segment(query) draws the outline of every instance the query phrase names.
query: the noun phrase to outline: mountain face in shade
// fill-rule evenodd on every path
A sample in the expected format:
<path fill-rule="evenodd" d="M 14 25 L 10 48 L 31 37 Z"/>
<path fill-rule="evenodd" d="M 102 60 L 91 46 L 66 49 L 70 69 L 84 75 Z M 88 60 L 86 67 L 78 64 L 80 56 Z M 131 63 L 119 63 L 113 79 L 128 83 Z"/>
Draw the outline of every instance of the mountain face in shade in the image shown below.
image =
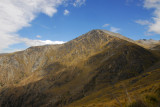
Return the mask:
<path fill-rule="evenodd" d="M 96 107 L 100 103 L 105 106 L 116 99 L 121 96 L 121 91 L 123 91 L 121 86 L 123 81 L 127 81 L 126 87 L 130 88 L 134 87 L 133 84 L 129 84 L 128 80 L 135 82 L 134 78 L 142 79 L 142 85 L 144 78 L 138 76 L 146 75 L 146 81 L 148 76 L 152 76 L 151 73 L 147 75 L 148 72 L 157 71 L 157 77 L 159 74 L 158 70 L 160 69 L 159 62 L 159 51 L 153 51 L 143 47 L 138 43 L 130 39 L 119 34 L 103 30 L 93 30 L 79 37 L 64 44 L 58 45 L 52 45 L 44 46 L 32 47 L 20 52 L 11 53 L 11 54 L 0 55 L 0 105 L 4 107 L 44 107 L 81 106 L 90 105 L 94 104 Z M 160 80 L 158 77 L 154 79 L 150 78 L 152 82 Z M 102 98 L 108 100 L 103 104 Z M 131 91 L 133 92 L 139 89 L 136 83 L 137 88 Z M 146 87 L 151 85 L 151 83 L 144 86 L 142 87 Z M 106 97 L 104 97 L 103 92 Z"/>

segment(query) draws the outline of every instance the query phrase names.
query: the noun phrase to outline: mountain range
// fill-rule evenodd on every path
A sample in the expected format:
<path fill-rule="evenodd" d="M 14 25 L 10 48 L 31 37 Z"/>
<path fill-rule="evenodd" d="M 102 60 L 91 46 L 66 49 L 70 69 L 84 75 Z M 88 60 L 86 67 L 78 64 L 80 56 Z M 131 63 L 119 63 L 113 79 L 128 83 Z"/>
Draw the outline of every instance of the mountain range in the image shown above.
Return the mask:
<path fill-rule="evenodd" d="M 144 39 L 135 41 L 117 33 L 110 32 L 105 30 L 93 30 L 81 36 L 63 44 L 57 45 L 51 45 L 31 47 L 23 51 L 0 55 L 0 103 L 1 107 L 158 107 L 160 104 L 160 41 L 150 40 L 146 40 Z"/>

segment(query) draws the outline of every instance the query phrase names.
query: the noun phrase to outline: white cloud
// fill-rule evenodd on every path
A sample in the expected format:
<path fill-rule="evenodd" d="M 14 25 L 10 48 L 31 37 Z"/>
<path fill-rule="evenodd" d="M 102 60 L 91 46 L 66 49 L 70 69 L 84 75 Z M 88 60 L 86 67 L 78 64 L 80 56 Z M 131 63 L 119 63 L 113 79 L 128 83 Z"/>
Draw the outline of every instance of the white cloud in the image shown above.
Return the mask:
<path fill-rule="evenodd" d="M 41 38 L 41 36 L 39 35 L 35 36 L 38 38 Z"/>
<path fill-rule="evenodd" d="M 141 25 L 150 25 L 152 23 L 147 20 L 136 20 L 135 22 Z"/>
<path fill-rule="evenodd" d="M 0 53 L 11 53 L 21 51 L 25 50 L 23 49 L 18 49 L 8 48 L 2 51 L 0 51 Z"/>
<path fill-rule="evenodd" d="M 108 27 L 109 25 L 110 24 L 105 24 L 101 27 Z"/>
<path fill-rule="evenodd" d="M 153 16 L 154 24 L 153 22 L 150 26 L 149 24 L 149 30 L 150 32 L 154 32 L 158 34 L 160 34 L 160 0 L 145 0 L 144 7 L 149 9 L 153 8 L 154 10 L 154 18 Z"/>
<path fill-rule="evenodd" d="M 44 40 L 32 40 L 25 38 L 23 38 L 22 41 L 24 41 L 27 45 L 28 46 L 38 46 L 42 45 L 55 44 L 61 44 L 66 43 L 62 41 L 58 41 Z"/>
<path fill-rule="evenodd" d="M 68 15 L 70 13 L 66 8 L 64 11 L 64 15 Z"/>
<path fill-rule="evenodd" d="M 120 28 L 118 28 L 114 27 L 109 24 L 105 24 L 101 27 L 109 27 L 110 31 L 116 33 L 118 33 L 120 30 Z"/>
<path fill-rule="evenodd" d="M 110 30 L 111 32 L 118 33 L 118 32 L 120 29 L 121 28 L 111 27 Z"/>
<path fill-rule="evenodd" d="M 74 1 L 73 6 L 78 7 L 76 6 L 80 6 L 84 4 L 85 4 L 86 0 L 75 0 L 75 3 Z"/>
<path fill-rule="evenodd" d="M 33 20 L 37 17 L 39 13 L 43 13 L 51 17 L 57 12 L 57 7 L 67 1 L 70 1 L 68 0 L 0 0 L 0 52 L 2 52 L 4 48 L 5 49 L 14 44 L 23 43 L 27 44 L 28 46 L 32 46 L 28 41 L 37 42 L 36 40 L 27 39 L 27 41 L 25 41 L 23 40 L 26 39 L 22 37 L 17 34 L 17 31 L 21 30 L 23 27 L 27 27 L 31 26 L 30 23 Z M 85 0 L 74 0 L 75 6 L 80 6 L 80 5 L 84 4 Z M 53 42 L 47 40 L 47 42 L 45 41 L 37 41 L 41 43 L 40 44 L 57 43 L 59 42 Z M 38 44 L 40 43 L 36 43 Z"/>
<path fill-rule="evenodd" d="M 57 11 L 56 7 L 62 4 L 63 0 L 1 0 L 0 3 L 0 49 L 1 51 L 9 46 L 18 43 L 23 42 L 25 41 L 21 41 L 21 37 L 16 34 L 16 32 L 24 27 L 30 26 L 30 22 L 37 16 L 37 14 L 41 12 L 51 17 L 52 16 L 57 12 Z"/>
<path fill-rule="evenodd" d="M 153 32 L 159 34 L 160 34 L 160 0 L 144 0 L 144 8 L 149 9 L 154 9 L 153 16 L 154 14 L 153 18 L 152 16 L 153 22 L 145 21 L 141 23 L 138 24 L 144 25 L 148 25 L 148 29 L 149 27 L 148 31 L 151 32 Z"/>

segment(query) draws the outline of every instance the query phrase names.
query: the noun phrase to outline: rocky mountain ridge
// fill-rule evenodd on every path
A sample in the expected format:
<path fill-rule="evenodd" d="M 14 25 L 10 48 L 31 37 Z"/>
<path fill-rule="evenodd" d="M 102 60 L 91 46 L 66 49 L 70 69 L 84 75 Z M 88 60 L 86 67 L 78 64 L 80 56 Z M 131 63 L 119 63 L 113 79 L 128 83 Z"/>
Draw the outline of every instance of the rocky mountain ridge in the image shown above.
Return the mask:
<path fill-rule="evenodd" d="M 94 93 L 100 90 L 114 85 L 119 83 L 119 81 L 125 81 L 143 74 L 159 68 L 157 63 L 158 63 L 160 57 L 158 51 L 153 52 L 147 48 L 141 47 L 141 45 L 135 43 L 134 41 L 119 34 L 116 34 L 108 31 L 100 30 L 93 30 L 83 35 L 64 44 L 58 45 L 53 45 L 33 47 L 26 49 L 28 50 L 23 51 L 0 56 L 0 97 L 0 105 L 5 107 L 10 106 L 14 107 L 35 106 L 49 107 L 51 106 L 55 107 L 62 106 L 73 106 L 74 102 L 79 101 L 88 97 Z M 147 71 L 150 67 L 151 70 Z"/>

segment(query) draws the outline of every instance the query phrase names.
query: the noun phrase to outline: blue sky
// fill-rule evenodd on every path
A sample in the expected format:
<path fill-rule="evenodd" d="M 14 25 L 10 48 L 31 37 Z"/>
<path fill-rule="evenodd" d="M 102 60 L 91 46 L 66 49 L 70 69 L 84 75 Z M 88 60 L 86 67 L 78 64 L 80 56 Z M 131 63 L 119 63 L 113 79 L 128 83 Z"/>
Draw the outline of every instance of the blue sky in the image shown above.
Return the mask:
<path fill-rule="evenodd" d="M 105 29 L 110 31 L 119 33 L 130 38 L 135 40 L 142 39 L 153 39 L 160 40 L 160 0 L 45 0 L 47 1 L 41 0 L 35 0 L 34 4 L 31 0 L 24 0 L 24 3 L 20 0 L 15 0 L 14 4 L 11 0 L 6 0 L 6 2 L 0 1 L 0 6 L 4 8 L 0 8 L 2 19 L 0 16 L 0 34 L 4 36 L 0 36 L 0 41 L 2 46 L 0 46 L 0 52 L 10 52 L 24 49 L 33 46 L 58 43 L 59 44 L 66 42 L 75 38 L 93 29 Z M 8 6 L 7 8 L 4 6 Z M 8 21 L 4 21 L 7 19 Z M 14 17 L 11 19 L 9 18 Z"/>

